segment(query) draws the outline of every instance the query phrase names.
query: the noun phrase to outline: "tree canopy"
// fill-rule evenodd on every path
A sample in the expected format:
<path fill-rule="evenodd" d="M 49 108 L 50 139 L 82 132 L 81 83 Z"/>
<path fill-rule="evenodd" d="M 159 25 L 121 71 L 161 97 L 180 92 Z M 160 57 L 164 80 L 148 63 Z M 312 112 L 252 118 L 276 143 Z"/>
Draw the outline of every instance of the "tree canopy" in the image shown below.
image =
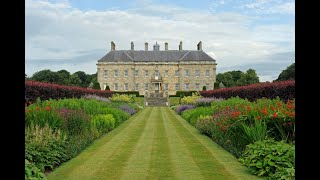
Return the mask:
<path fill-rule="evenodd" d="M 280 73 L 278 77 L 275 81 L 282 81 L 292 79 L 294 80 L 295 78 L 295 63 L 293 63 Z"/>
<path fill-rule="evenodd" d="M 222 73 L 218 73 L 216 77 L 217 83 L 216 81 L 217 86 L 221 81 L 226 87 L 240 86 L 252 84 L 259 83 L 259 78 L 257 75 L 255 70 L 253 69 L 249 69 L 245 72 L 243 72 L 239 70 L 230 71 Z"/>
<path fill-rule="evenodd" d="M 96 82 L 97 77 L 97 73 L 93 74 L 86 74 L 86 73 L 82 71 L 78 71 L 72 74 L 66 70 L 60 70 L 56 72 L 52 71 L 48 69 L 44 69 L 46 70 L 42 70 L 35 73 L 31 76 L 30 80 L 33 80 L 43 82 L 50 82 L 63 85 L 70 85 L 84 87 L 88 87 L 91 82 Z"/>

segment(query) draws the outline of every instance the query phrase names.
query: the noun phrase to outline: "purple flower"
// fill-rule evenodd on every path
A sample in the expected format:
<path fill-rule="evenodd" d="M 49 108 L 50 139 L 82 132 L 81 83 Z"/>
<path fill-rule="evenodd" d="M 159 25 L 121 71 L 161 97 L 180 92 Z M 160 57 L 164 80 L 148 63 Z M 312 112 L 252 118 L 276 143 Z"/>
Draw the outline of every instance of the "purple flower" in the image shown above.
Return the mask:
<path fill-rule="evenodd" d="M 130 114 L 131 115 L 135 114 L 136 112 L 137 111 L 133 109 L 127 105 L 122 105 L 118 107 L 120 108 L 118 109 L 120 109 Z"/>
<path fill-rule="evenodd" d="M 214 101 L 221 101 L 225 99 L 221 98 L 216 98 L 212 97 L 210 98 L 200 98 L 196 100 L 196 105 L 197 107 L 202 106 L 211 106 L 211 103 Z"/>
<path fill-rule="evenodd" d="M 188 109 L 193 109 L 196 107 L 192 105 L 181 105 L 179 106 L 175 109 L 176 112 L 181 115 L 182 112 Z"/>

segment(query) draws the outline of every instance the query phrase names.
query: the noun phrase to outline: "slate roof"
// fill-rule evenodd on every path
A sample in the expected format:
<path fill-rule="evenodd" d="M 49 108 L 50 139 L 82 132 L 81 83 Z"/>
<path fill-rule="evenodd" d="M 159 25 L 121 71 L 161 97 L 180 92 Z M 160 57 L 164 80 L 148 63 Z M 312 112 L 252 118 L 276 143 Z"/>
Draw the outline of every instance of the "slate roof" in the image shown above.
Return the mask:
<path fill-rule="evenodd" d="M 184 61 L 216 61 L 203 51 L 201 49 L 200 51 L 196 50 L 174 50 L 152 51 L 145 51 L 139 50 L 141 51 L 127 50 L 111 50 L 111 51 L 101 58 L 98 62 L 113 62 L 117 61 L 132 62 L 151 62 L 156 61 L 163 62 L 167 61 L 171 62 Z"/>

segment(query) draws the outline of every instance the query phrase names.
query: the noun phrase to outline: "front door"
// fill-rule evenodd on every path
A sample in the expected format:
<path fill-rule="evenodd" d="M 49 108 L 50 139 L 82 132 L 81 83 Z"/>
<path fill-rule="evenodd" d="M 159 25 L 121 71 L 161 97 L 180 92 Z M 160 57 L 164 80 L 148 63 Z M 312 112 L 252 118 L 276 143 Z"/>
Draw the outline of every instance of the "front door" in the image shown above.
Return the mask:
<path fill-rule="evenodd" d="M 159 83 L 155 83 L 155 93 L 159 93 Z"/>

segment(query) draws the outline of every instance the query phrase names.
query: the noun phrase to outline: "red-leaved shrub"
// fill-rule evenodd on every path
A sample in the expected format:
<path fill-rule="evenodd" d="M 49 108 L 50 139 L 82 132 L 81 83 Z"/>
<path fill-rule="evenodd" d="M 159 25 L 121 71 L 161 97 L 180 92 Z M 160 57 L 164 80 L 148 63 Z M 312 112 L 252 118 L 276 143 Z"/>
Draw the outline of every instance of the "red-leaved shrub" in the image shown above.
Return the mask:
<path fill-rule="evenodd" d="M 286 81 L 277 82 L 269 83 L 260 83 L 244 86 L 240 86 L 220 89 L 214 90 L 204 91 L 200 91 L 200 94 L 205 97 L 212 97 L 228 99 L 228 98 L 233 97 L 239 96 L 241 98 L 246 98 L 251 101 L 253 101 L 257 99 L 265 97 L 266 98 L 274 99 L 278 96 L 281 100 L 286 101 L 290 99 L 294 99 L 295 97 L 295 80 L 290 80 Z"/>
<path fill-rule="evenodd" d="M 41 82 L 33 81 L 25 81 L 25 97 L 27 101 L 31 102 L 35 102 L 38 97 L 42 100 L 46 100 L 50 98 L 52 99 L 67 98 L 79 98 L 84 95 L 89 94 L 93 94 L 104 97 L 109 97 L 114 93 L 111 91 L 103 90 L 97 90 L 89 89 L 73 86 L 57 85 L 59 84 Z"/>

